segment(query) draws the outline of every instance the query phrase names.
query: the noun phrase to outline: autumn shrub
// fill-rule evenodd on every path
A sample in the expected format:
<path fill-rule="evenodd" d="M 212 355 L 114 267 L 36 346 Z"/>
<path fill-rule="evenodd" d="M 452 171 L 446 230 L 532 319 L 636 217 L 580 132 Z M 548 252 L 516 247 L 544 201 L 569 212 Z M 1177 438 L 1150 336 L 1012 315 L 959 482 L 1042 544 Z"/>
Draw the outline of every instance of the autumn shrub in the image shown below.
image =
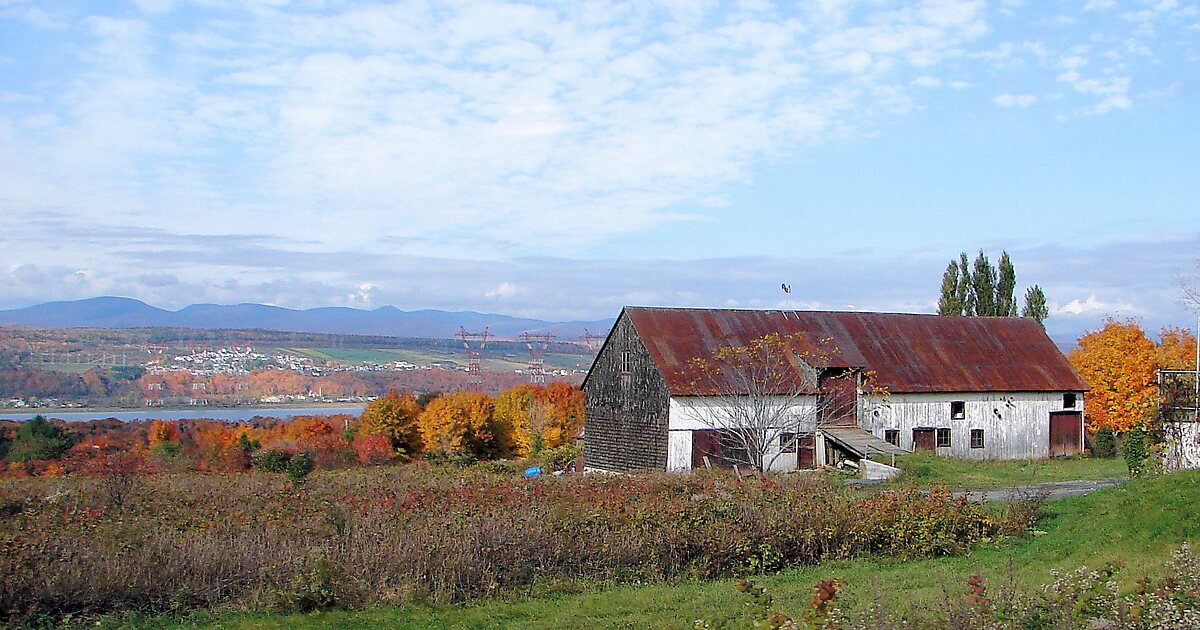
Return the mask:
<path fill-rule="evenodd" d="M 289 450 L 274 448 L 267 448 L 256 452 L 252 457 L 252 463 L 254 468 L 265 472 L 285 472 L 289 463 L 292 459 L 293 453 Z"/>
<path fill-rule="evenodd" d="M 311 454 L 307 452 L 300 452 L 291 458 L 285 469 L 285 473 L 294 485 L 303 484 L 307 477 L 314 469 L 315 465 L 314 460 Z"/>
<path fill-rule="evenodd" d="M 353 438 L 352 446 L 355 454 L 355 458 L 358 463 L 365 466 L 374 466 L 388 463 L 395 455 L 391 441 L 386 435 L 356 434 Z"/>
<path fill-rule="evenodd" d="M 1003 516 L 947 493 L 885 492 L 861 497 L 813 475 L 741 480 L 727 473 L 545 476 L 531 479 L 490 474 L 483 466 L 464 467 L 419 465 L 317 472 L 307 477 L 304 492 L 292 492 L 285 476 L 220 474 L 150 475 L 116 510 L 105 497 L 102 479 L 0 479 L 0 505 L 14 505 L 0 514 L 0 622 L 125 609 L 163 611 L 229 605 L 307 609 L 398 603 L 416 600 L 457 601 L 519 592 L 535 584 L 645 581 L 743 575 L 867 553 L 920 556 L 954 553 L 1001 532 Z M 43 497 L 61 491 L 71 498 L 52 502 Z"/>
<path fill-rule="evenodd" d="M 1117 451 L 1115 434 L 1111 428 L 1104 427 L 1095 433 L 1093 451 L 1095 456 L 1102 458 L 1112 458 L 1116 456 Z"/>
<path fill-rule="evenodd" d="M 538 454 L 537 458 L 546 470 L 555 471 L 564 469 L 568 464 L 582 456 L 582 449 L 572 444 L 565 444 L 552 448 L 543 450 Z"/>

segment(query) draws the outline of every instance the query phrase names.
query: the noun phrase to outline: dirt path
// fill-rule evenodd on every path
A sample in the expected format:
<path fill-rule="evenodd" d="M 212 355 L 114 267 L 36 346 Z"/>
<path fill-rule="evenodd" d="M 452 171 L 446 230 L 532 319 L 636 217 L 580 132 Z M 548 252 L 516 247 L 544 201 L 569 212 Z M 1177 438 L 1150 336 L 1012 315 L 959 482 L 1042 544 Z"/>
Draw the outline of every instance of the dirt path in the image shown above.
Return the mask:
<path fill-rule="evenodd" d="M 973 501 L 998 501 L 1005 502 L 1040 495 L 1044 495 L 1046 499 L 1057 499 L 1085 494 L 1096 490 L 1114 487 L 1123 484 L 1129 477 L 1114 477 L 1101 480 L 1089 480 L 1054 482 L 1033 485 L 1001 488 L 990 488 L 962 489 L 953 491 L 954 496 L 965 496 Z"/>

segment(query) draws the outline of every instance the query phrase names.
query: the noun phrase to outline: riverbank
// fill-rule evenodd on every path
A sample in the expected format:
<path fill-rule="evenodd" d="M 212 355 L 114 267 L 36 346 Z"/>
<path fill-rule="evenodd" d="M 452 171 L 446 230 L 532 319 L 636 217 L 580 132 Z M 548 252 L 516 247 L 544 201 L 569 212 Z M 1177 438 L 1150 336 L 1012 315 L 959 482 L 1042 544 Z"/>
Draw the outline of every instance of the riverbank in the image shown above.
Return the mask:
<path fill-rule="evenodd" d="M 365 407 L 365 403 L 310 403 L 306 404 L 252 405 L 227 407 L 219 406 L 190 406 L 171 408 L 156 407 L 122 408 L 73 407 L 69 408 L 32 408 L 5 410 L 0 413 L 0 420 L 27 420 L 37 415 L 52 419 L 59 419 L 67 421 L 83 421 L 107 419 L 111 418 L 124 421 L 161 419 L 174 420 L 204 418 L 224 420 L 233 422 L 250 420 L 255 417 L 271 417 L 287 419 L 299 416 L 351 414 L 360 415 Z"/>

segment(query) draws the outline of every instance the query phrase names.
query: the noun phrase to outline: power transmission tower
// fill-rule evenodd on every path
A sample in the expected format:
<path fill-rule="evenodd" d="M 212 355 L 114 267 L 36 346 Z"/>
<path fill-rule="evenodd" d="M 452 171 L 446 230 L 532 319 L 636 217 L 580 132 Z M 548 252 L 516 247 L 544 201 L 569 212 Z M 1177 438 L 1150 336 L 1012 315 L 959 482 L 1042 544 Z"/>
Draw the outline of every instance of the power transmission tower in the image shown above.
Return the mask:
<path fill-rule="evenodd" d="M 520 335 L 520 339 L 526 344 L 530 355 L 529 379 L 531 384 L 545 384 L 546 380 L 544 363 L 548 346 L 554 335 L 550 333 L 535 333 L 525 332 Z"/>
<path fill-rule="evenodd" d="M 493 337 L 486 328 L 481 332 L 469 332 L 460 326 L 460 331 L 456 336 L 463 342 L 468 358 L 468 375 L 467 390 L 482 391 L 483 387 L 483 380 L 480 365 L 481 356 L 488 340 Z"/>

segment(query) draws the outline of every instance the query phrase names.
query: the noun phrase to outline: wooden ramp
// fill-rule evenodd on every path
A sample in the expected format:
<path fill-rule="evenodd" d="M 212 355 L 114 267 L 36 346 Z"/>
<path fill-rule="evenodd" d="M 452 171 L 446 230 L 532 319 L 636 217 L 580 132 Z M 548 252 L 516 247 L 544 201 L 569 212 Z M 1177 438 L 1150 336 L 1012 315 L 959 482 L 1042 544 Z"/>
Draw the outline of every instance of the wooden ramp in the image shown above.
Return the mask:
<path fill-rule="evenodd" d="M 818 429 L 824 437 L 861 458 L 869 458 L 873 455 L 883 455 L 894 456 L 911 454 L 910 452 L 888 442 L 859 427 L 824 427 Z"/>

